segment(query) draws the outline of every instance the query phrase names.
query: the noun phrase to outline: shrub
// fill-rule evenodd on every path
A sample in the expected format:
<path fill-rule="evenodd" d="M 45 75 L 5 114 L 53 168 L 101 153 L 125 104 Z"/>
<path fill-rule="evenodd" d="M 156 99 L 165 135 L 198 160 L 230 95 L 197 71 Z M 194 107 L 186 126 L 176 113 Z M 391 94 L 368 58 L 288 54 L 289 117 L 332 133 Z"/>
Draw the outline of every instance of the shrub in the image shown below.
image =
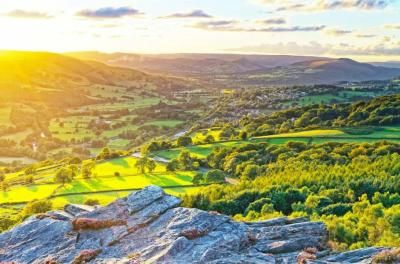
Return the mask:
<path fill-rule="evenodd" d="M 225 176 L 223 172 L 224 171 L 218 170 L 211 170 L 207 172 L 205 176 L 205 181 L 208 183 L 220 183 L 225 181 Z"/>
<path fill-rule="evenodd" d="M 52 205 L 51 201 L 47 200 L 43 200 L 39 201 L 38 200 L 34 200 L 34 201 L 29 202 L 24 208 L 21 213 L 23 218 L 24 219 L 30 215 L 44 213 L 51 210 L 52 209 Z"/>
<path fill-rule="evenodd" d="M 87 199 L 84 203 L 85 205 L 94 206 L 101 204 L 99 202 L 99 200 L 95 199 L 88 198 L 90 199 Z"/>
<path fill-rule="evenodd" d="M 197 172 L 194 176 L 192 180 L 193 184 L 197 185 L 202 183 L 204 180 L 204 176 L 201 172 Z"/>
<path fill-rule="evenodd" d="M 373 259 L 372 263 L 375 264 L 391 264 L 400 263 L 400 248 L 396 248 L 391 250 L 386 250 L 379 253 L 373 257 Z"/>
<path fill-rule="evenodd" d="M 184 137 L 179 137 L 177 140 L 177 146 L 182 147 L 190 145 L 194 144 L 193 143 L 191 137 L 190 137 L 182 136 Z"/>

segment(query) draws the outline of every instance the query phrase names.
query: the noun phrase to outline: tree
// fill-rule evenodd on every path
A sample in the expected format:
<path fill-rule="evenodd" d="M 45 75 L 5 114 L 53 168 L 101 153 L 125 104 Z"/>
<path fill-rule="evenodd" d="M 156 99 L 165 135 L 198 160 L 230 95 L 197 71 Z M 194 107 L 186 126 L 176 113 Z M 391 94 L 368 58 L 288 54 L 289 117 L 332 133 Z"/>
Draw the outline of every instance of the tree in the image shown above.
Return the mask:
<path fill-rule="evenodd" d="M 211 135 L 208 135 L 204 140 L 205 143 L 211 143 L 215 142 L 215 138 Z"/>
<path fill-rule="evenodd" d="M 60 183 L 63 185 L 72 181 L 74 176 L 73 172 L 70 168 L 62 167 L 57 172 L 55 176 L 55 181 L 56 183 Z"/>
<path fill-rule="evenodd" d="M 142 173 L 145 173 L 145 170 L 147 165 L 148 157 L 144 156 L 145 157 L 138 158 L 135 163 L 135 167 Z"/>
<path fill-rule="evenodd" d="M 1 187 L 4 193 L 5 192 L 9 189 L 9 183 L 5 180 L 3 180 L 1 184 Z"/>
<path fill-rule="evenodd" d="M 219 170 L 211 170 L 207 172 L 205 176 L 205 182 L 208 183 L 218 183 L 225 182 L 225 176 L 223 171 Z"/>
<path fill-rule="evenodd" d="M 197 185 L 202 183 L 204 181 L 204 177 L 203 173 L 199 172 L 197 172 L 194 176 L 192 180 L 193 184 Z"/>
<path fill-rule="evenodd" d="M 192 139 L 191 137 L 184 136 L 177 138 L 177 146 L 182 147 L 186 146 L 191 145 L 193 144 Z"/>
<path fill-rule="evenodd" d="M 156 162 L 154 160 L 150 159 L 149 158 L 146 164 L 146 168 L 147 167 L 150 173 L 154 171 L 156 168 Z"/>
<path fill-rule="evenodd" d="M 82 177 L 85 178 L 90 178 L 92 175 L 92 170 L 93 170 L 95 166 L 95 162 L 93 161 L 89 161 L 82 163 L 81 169 Z"/>
<path fill-rule="evenodd" d="M 150 173 L 154 171 L 156 169 L 156 165 L 157 166 L 155 161 L 146 156 L 140 158 L 138 158 L 135 164 L 135 166 L 141 173 L 145 173 L 147 168 Z"/>
<path fill-rule="evenodd" d="M 193 161 L 191 157 L 189 152 L 187 151 L 182 151 L 178 157 L 177 159 L 179 163 L 184 170 L 190 170 L 192 169 L 192 165 Z"/>
<path fill-rule="evenodd" d="M 0 170 L 0 182 L 4 181 L 5 177 L 5 175 L 4 170 Z"/>
<path fill-rule="evenodd" d="M 249 180 L 253 180 L 257 177 L 260 172 L 260 166 L 252 164 L 250 164 L 246 166 L 242 174 L 241 173 L 241 178 Z"/>
<path fill-rule="evenodd" d="M 172 172 L 172 171 L 176 171 L 179 167 L 179 163 L 177 159 L 172 159 L 171 161 L 167 163 L 166 170 Z"/>

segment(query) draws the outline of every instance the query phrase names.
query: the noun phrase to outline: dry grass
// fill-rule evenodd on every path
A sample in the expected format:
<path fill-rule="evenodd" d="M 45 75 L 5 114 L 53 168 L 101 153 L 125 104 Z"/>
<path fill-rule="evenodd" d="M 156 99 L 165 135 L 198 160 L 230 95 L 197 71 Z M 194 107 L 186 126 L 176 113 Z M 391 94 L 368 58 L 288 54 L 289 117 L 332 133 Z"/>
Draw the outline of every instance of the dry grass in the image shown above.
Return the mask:
<path fill-rule="evenodd" d="M 379 253 L 373 257 L 372 263 L 375 264 L 393 264 L 400 263 L 400 248 L 394 248 L 396 249 L 386 250 L 385 250 Z"/>

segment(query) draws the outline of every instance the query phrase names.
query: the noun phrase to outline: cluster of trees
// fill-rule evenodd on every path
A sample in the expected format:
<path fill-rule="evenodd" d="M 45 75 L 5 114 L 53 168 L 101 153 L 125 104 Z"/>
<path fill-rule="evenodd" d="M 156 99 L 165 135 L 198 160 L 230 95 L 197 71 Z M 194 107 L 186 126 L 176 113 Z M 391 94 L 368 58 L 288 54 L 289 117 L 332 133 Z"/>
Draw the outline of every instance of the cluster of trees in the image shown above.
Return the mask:
<path fill-rule="evenodd" d="M 360 144 L 332 143 L 309 146 L 302 143 L 289 143 L 283 146 L 270 145 L 263 143 L 246 145 L 230 149 L 223 148 L 217 149 L 207 157 L 207 166 L 220 170 L 230 177 L 241 177 L 238 185 L 215 185 L 207 187 L 197 194 L 184 196 L 185 206 L 220 212 L 234 217 L 240 220 L 249 220 L 264 219 L 284 215 L 293 217 L 307 216 L 314 220 L 322 220 L 327 224 L 333 246 L 338 249 L 352 249 L 374 245 L 384 245 L 399 246 L 400 236 L 400 144 L 380 142 L 373 144 L 364 143 Z"/>
<path fill-rule="evenodd" d="M 323 127 L 339 127 L 377 125 L 396 125 L 400 124 L 400 95 L 389 95 L 375 98 L 369 101 L 362 101 L 351 104 L 313 105 L 276 112 L 267 117 L 262 117 L 254 119 L 249 117 L 245 117 L 241 119 L 240 124 L 241 129 L 253 136 L 274 134 L 310 128 Z"/>
<path fill-rule="evenodd" d="M 127 151 L 115 150 L 110 149 L 106 147 L 101 150 L 101 151 L 96 157 L 97 160 L 105 160 L 119 158 L 119 157 L 128 155 L 128 153 Z"/>
<path fill-rule="evenodd" d="M 137 159 L 135 163 L 135 167 L 142 173 L 144 173 L 146 172 L 146 168 L 151 174 L 156 168 L 156 162 L 152 159 L 147 156 L 143 156 L 143 157 Z"/>
<path fill-rule="evenodd" d="M 199 158 L 193 156 L 187 151 L 182 151 L 176 159 L 172 159 L 167 165 L 166 167 L 167 171 L 185 170 L 186 171 L 198 170 L 204 163 L 201 159 L 197 159 Z"/>

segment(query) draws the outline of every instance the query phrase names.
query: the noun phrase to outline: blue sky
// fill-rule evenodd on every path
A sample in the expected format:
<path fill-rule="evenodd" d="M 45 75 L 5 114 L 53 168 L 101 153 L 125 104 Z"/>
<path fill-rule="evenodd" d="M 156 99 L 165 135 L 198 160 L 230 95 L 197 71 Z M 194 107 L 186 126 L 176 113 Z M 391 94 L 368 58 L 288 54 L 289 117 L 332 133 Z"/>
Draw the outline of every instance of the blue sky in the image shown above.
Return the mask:
<path fill-rule="evenodd" d="M 400 0 L 67 0 L 16 0 L 0 2 L 0 33 L 2 37 L 0 49 L 45 50 L 58 52 L 82 50 L 95 50 L 107 52 L 162 53 L 193 52 L 198 53 L 250 53 L 310 55 L 340 57 L 350 57 L 365 61 L 400 60 Z"/>

